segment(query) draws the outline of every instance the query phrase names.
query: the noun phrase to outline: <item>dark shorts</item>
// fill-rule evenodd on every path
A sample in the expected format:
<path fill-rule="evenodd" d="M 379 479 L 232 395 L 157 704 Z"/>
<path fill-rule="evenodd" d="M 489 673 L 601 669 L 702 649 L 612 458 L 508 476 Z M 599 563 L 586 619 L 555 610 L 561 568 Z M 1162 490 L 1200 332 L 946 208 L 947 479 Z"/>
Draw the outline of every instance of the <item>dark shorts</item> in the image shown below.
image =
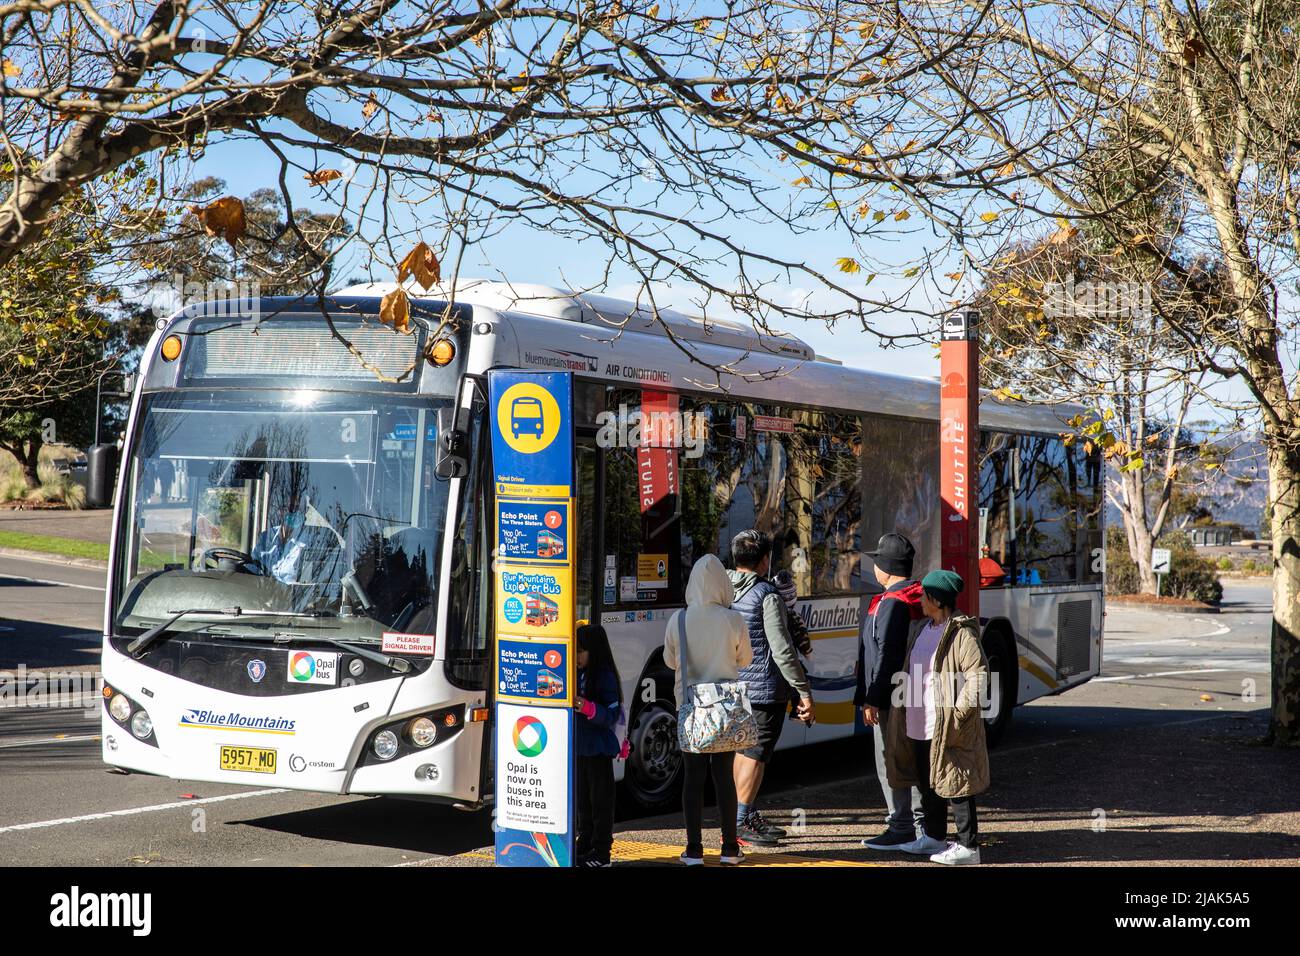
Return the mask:
<path fill-rule="evenodd" d="M 740 754 L 762 763 L 769 762 L 782 731 L 788 708 L 788 701 L 778 703 L 750 704 L 758 729 L 758 743 L 752 747 L 739 751 Z"/>

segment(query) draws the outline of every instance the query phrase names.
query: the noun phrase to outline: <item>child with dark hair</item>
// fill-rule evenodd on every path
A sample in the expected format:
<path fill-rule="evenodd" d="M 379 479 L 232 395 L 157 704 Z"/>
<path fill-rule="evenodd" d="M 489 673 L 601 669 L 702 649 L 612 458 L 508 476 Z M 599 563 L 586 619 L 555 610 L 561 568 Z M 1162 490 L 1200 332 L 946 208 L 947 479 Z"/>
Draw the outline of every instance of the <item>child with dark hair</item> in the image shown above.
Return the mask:
<path fill-rule="evenodd" d="M 812 655 L 813 647 L 811 637 L 805 622 L 797 609 L 797 587 L 792 573 L 787 569 L 780 569 L 771 579 L 787 609 L 790 635 L 801 655 L 806 657 Z"/>
<path fill-rule="evenodd" d="M 621 683 L 605 629 L 597 623 L 578 626 L 576 637 L 577 693 L 573 706 L 577 712 L 575 738 L 577 798 L 576 807 L 576 843 L 577 865 L 585 867 L 609 867 L 612 844 L 615 794 L 613 761 L 620 753 L 620 744 L 615 729 L 623 720 Z"/>

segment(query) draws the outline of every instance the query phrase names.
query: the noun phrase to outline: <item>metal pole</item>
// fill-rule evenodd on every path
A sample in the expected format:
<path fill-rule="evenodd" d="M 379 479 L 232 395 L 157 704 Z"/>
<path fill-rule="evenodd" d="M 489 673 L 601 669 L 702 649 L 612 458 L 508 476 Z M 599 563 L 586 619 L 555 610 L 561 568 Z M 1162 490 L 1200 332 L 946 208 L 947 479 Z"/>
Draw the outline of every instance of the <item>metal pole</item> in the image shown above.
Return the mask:
<path fill-rule="evenodd" d="M 100 424 L 102 416 L 101 393 L 103 377 L 115 368 L 115 364 L 104 369 L 97 378 L 95 412 L 94 437 L 92 447 L 99 445 L 99 436 Z"/>

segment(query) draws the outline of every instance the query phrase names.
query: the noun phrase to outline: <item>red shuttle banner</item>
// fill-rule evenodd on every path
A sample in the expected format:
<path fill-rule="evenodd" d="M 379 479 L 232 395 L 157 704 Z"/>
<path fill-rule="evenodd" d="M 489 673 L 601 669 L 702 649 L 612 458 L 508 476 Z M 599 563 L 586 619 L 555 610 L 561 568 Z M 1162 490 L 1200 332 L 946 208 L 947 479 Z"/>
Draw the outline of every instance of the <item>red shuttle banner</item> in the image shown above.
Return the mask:
<path fill-rule="evenodd" d="M 941 344 L 941 407 L 941 566 L 961 575 L 966 585 L 957 604 L 962 612 L 975 616 L 979 614 L 978 518 L 979 376 L 978 312 L 970 311 L 947 316 L 944 320 Z"/>
<path fill-rule="evenodd" d="M 667 499 L 678 494 L 677 449 L 681 440 L 678 430 L 679 396 L 675 393 L 645 390 L 642 397 L 641 441 L 638 453 L 638 468 L 640 509 L 643 516 Z"/>

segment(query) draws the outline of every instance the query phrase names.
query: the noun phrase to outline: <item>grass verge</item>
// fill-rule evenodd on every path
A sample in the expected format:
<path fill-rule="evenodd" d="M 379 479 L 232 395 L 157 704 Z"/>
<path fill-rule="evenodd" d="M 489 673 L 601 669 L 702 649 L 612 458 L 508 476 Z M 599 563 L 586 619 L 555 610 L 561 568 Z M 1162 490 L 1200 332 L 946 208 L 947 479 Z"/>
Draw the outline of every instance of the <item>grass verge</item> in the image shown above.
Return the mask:
<path fill-rule="evenodd" d="M 52 536 L 10 531 L 0 531 L 0 548 L 9 548 L 32 551 L 69 557 L 108 561 L 108 544 Z"/>

